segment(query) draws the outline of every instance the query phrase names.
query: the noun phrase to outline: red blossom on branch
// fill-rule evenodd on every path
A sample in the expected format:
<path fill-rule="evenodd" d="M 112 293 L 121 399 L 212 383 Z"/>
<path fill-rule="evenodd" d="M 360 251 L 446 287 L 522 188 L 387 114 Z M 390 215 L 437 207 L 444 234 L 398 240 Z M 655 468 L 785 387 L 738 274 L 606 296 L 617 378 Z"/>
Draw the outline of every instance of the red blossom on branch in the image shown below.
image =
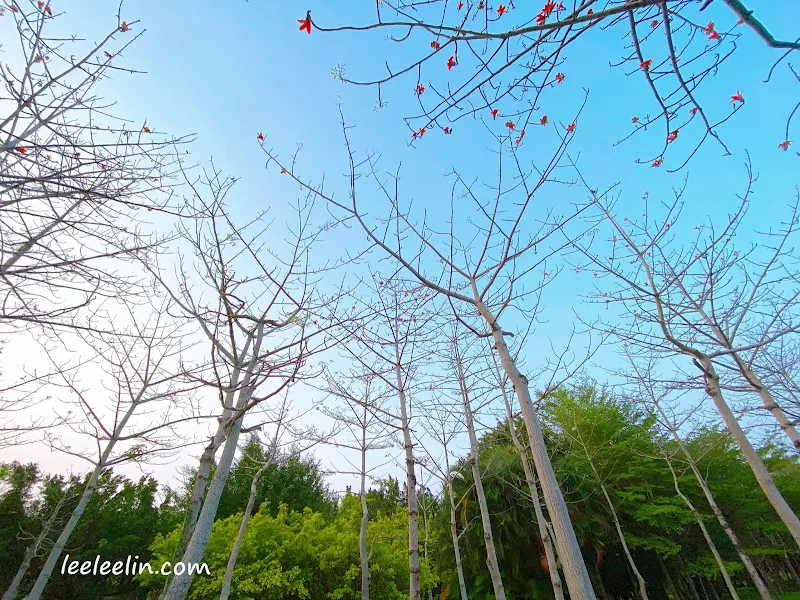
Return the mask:
<path fill-rule="evenodd" d="M 452 128 L 448 126 L 447 126 L 443 128 L 443 132 L 447 135 L 452 133 Z"/>
<path fill-rule="evenodd" d="M 639 117 L 637 116 L 633 116 L 631 120 L 632 123 L 635 124 L 639 122 Z"/>
<path fill-rule="evenodd" d="M 548 121 L 548 119 L 547 115 L 543 115 L 540 119 L 540 125 L 544 126 L 547 125 Z"/>
<path fill-rule="evenodd" d="M 640 68 L 643 70 L 647 71 L 651 65 L 652 63 L 652 59 L 646 59 L 640 63 Z"/>
<path fill-rule="evenodd" d="M 731 102 L 744 102 L 744 100 L 743 96 L 741 92 L 737 90 L 736 94 L 731 96 Z"/>
<path fill-rule="evenodd" d="M 120 25 L 120 31 L 124 32 L 128 32 L 131 28 L 128 25 L 126 21 L 122 21 Z M 49 8 L 49 6 L 45 8 Z"/>
<path fill-rule="evenodd" d="M 463 7 L 463 2 L 459 2 L 456 9 L 460 11 Z"/>
<path fill-rule="evenodd" d="M 513 121 L 510 120 L 505 123 L 505 125 L 506 127 L 513 131 L 514 130 L 516 125 Z"/>
<path fill-rule="evenodd" d="M 104 51 L 104 55 L 108 58 L 111 58 L 112 56 L 108 51 Z"/>
<path fill-rule="evenodd" d="M 259 132 L 257 138 L 260 141 L 264 141 L 265 138 L 264 137 L 263 133 Z"/>
<path fill-rule="evenodd" d="M 667 137 L 667 142 L 670 143 L 674 142 L 677 138 L 679 133 L 679 130 L 675 130 L 671 132 L 670 132 L 668 136 Z"/>
<path fill-rule="evenodd" d="M 525 134 L 525 130 L 522 130 L 520 133 L 519 137 L 515 140 L 515 143 L 518 147 L 521 142 Z"/>
<path fill-rule="evenodd" d="M 660 167 L 663 163 L 663 159 L 659 159 L 661 158 L 657 159 L 651 164 L 651 168 L 655 168 Z"/>
<path fill-rule="evenodd" d="M 451 70 L 456 64 L 455 58 L 454 56 L 450 56 L 447 62 L 447 66 L 448 70 Z"/>
<path fill-rule="evenodd" d="M 574 132 L 576 129 L 576 122 L 575 124 L 574 122 L 567 126 L 566 130 L 569 134 L 569 132 Z"/>
<path fill-rule="evenodd" d="M 494 119 L 496 119 L 499 109 L 495 108 L 494 108 L 490 111 L 493 118 Z"/>
<path fill-rule="evenodd" d="M 497 9 L 497 11 L 498 17 L 502 17 L 505 13 L 507 9 L 506 10 L 506 6 L 501 4 Z"/>
<path fill-rule="evenodd" d="M 690 109 L 690 115 L 694 116 L 698 111 L 699 110 L 698 107 L 694 107 Z"/>
<path fill-rule="evenodd" d="M 565 76 L 562 72 L 560 72 L 556 74 L 555 78 L 557 83 L 560 84 L 564 82 Z"/>
<path fill-rule="evenodd" d="M 653 19 L 650 24 L 653 29 L 657 28 L 660 23 L 661 22 L 657 19 Z"/>
<path fill-rule="evenodd" d="M 430 47 L 433 49 L 438 51 L 441 47 L 440 43 L 439 42 L 434 40 L 430 42 Z"/>
<path fill-rule="evenodd" d="M 779 148 L 785 151 L 787 151 L 790 145 L 791 145 L 791 141 L 789 140 L 785 140 L 785 141 L 778 144 Z"/>
<path fill-rule="evenodd" d="M 19 153 L 24 154 L 28 153 L 27 152 L 27 148 L 23 146 L 19 146 L 15 148 Z"/>
<path fill-rule="evenodd" d="M 421 95 L 423 94 L 425 90 L 425 86 L 423 84 L 419 83 L 418 83 L 416 87 L 416 91 L 417 95 Z"/>
<path fill-rule="evenodd" d="M 310 35 L 312 31 L 312 25 L 310 13 L 309 11 L 304 19 L 296 19 L 300 25 L 299 30 L 302 31 L 304 30 Z"/>

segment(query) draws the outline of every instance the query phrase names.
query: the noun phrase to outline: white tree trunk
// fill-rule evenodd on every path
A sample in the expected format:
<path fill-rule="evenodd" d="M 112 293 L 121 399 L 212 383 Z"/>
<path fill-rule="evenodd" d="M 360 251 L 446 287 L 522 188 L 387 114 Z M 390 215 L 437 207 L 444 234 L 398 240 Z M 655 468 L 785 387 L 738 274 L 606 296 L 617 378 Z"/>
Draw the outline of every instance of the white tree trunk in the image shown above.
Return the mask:
<path fill-rule="evenodd" d="M 226 571 L 224 575 L 222 588 L 220 596 L 220 600 L 229 600 L 233 574 L 235 567 L 253 510 L 258 489 L 258 484 L 262 475 L 265 471 L 272 463 L 271 457 L 259 469 L 255 474 L 251 483 L 248 503 L 244 512 L 238 533 L 226 567 Z"/>
<path fill-rule="evenodd" d="M 540 536 L 544 547 L 551 583 L 553 587 L 555 600 L 564 600 L 563 587 L 559 573 L 555 551 L 549 529 L 550 526 L 545 517 L 541 505 L 538 488 L 535 478 L 535 474 L 529 461 L 527 451 L 517 435 L 512 408 L 498 371 L 498 382 L 501 387 L 501 392 L 504 400 L 512 442 L 520 456 L 534 509 Z"/>
<path fill-rule="evenodd" d="M 673 437 L 677 442 L 683 453 L 717 520 L 731 542 L 738 554 L 757 590 L 763 600 L 770 600 L 771 596 L 767 588 L 750 557 L 745 551 L 741 543 L 716 502 L 707 484 L 694 459 L 676 431 L 672 430 Z"/>
<path fill-rule="evenodd" d="M 400 409 L 401 425 L 404 444 L 406 471 L 407 505 L 408 525 L 410 583 L 409 594 L 410 600 L 421 600 L 418 520 L 419 516 L 416 483 L 416 465 L 410 427 L 408 419 L 407 402 L 400 362 L 399 350 L 395 344 L 396 359 L 395 370 Z"/>
<path fill-rule="evenodd" d="M 2 597 L 2 600 L 13 600 L 18 596 L 20 587 L 33 559 L 34 558 L 52 529 L 56 519 L 67 497 L 66 490 L 65 490 L 42 529 L 34 542 L 27 548 L 22 561 L 10 585 Z"/>
<path fill-rule="evenodd" d="M 713 401 L 725 424 L 751 468 L 760 486 L 773 507 L 790 532 L 796 543 L 800 546 L 800 521 L 777 488 L 769 472 L 758 454 L 751 444 L 723 397 L 719 382 L 719 378 L 710 359 L 701 355 L 699 362 L 705 372 L 706 391 Z"/>
<path fill-rule="evenodd" d="M 446 478 L 448 494 L 450 501 L 450 527 L 454 551 L 454 555 L 459 585 L 460 595 L 461 600 L 468 600 L 468 596 L 466 586 L 459 544 L 459 537 L 457 531 L 457 521 L 456 508 L 448 455 L 446 447 L 445 448 Z"/>
<path fill-rule="evenodd" d="M 646 584 L 631 554 L 614 506 L 605 486 L 599 476 L 599 475 L 592 464 L 592 469 L 594 472 L 612 515 L 616 531 L 620 540 L 622 547 L 628 563 L 632 570 L 637 580 L 639 588 L 639 592 L 642 600 L 649 600 L 646 588 Z"/>
<path fill-rule="evenodd" d="M 569 515 L 565 500 L 559 486 L 546 449 L 540 423 L 531 399 L 527 378 L 519 371 L 505 342 L 503 333 L 488 310 L 483 303 L 478 303 L 478 310 L 491 328 L 496 349 L 505 372 L 511 382 L 520 401 L 524 423 L 528 432 L 530 448 L 536 470 L 539 476 L 544 499 L 554 532 L 558 556 L 561 561 L 565 580 L 571 600 L 595 600 L 595 596 L 584 560 Z"/>
<path fill-rule="evenodd" d="M 359 549 L 361 565 L 361 596 L 362 600 L 369 600 L 369 557 L 367 553 L 368 507 L 366 497 L 366 461 L 367 439 L 367 409 L 365 403 L 364 408 L 364 417 L 362 433 L 360 488 L 360 498 L 362 513 L 359 541 Z"/>
<path fill-rule="evenodd" d="M 795 450 L 800 452 L 800 436 L 793 422 L 789 420 L 767 387 L 757 376 L 736 354 L 734 357 L 739 367 L 749 384 L 756 390 L 760 397 L 764 406 L 773 416 L 790 439 Z"/>
<path fill-rule="evenodd" d="M 490 575 L 496 600 L 506 600 L 504 588 L 500 572 L 499 563 L 497 558 L 489 512 L 482 483 L 479 465 L 478 442 L 474 426 L 473 414 L 471 410 L 462 368 L 460 362 L 456 362 L 461 387 L 462 397 L 470 446 L 470 458 L 475 490 L 481 515 L 484 543 L 487 554 L 487 565 Z"/>
<path fill-rule="evenodd" d="M 681 491 L 677 475 L 668 458 L 667 464 L 672 474 L 677 495 L 681 498 L 693 514 L 707 544 L 712 553 L 733 600 L 739 600 L 738 593 L 731 579 L 724 562 L 705 525 L 702 516 L 687 496 Z M 770 600 L 768 596 L 763 600 Z"/>
<path fill-rule="evenodd" d="M 39 600 L 65 547 L 67 542 L 78 523 L 96 488 L 97 481 L 102 473 L 113 450 L 127 423 L 133 414 L 144 391 L 144 386 L 136 399 L 132 402 L 115 429 L 96 465 L 90 476 L 86 486 L 77 505 L 73 510 L 71 516 L 52 548 L 31 590 L 24 600 Z"/>

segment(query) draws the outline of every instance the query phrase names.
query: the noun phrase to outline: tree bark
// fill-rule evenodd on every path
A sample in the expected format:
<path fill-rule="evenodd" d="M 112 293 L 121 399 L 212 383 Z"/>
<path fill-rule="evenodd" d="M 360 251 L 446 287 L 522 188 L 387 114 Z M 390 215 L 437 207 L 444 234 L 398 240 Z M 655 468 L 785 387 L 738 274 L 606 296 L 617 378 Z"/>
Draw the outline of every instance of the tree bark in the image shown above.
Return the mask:
<path fill-rule="evenodd" d="M 571 600 L 592 600 L 596 599 L 578 541 L 573 528 L 565 501 L 560 489 L 546 449 L 540 423 L 531 399 L 528 380 L 519 370 L 506 344 L 502 331 L 485 305 L 478 298 L 477 290 L 473 284 L 473 292 L 476 298 L 478 311 L 490 327 L 498 354 L 505 372 L 511 382 L 520 401 L 523 418 L 529 437 L 529 443 L 536 470 L 539 476 L 544 499 L 555 535 L 557 554 L 561 561 L 564 577 Z"/>
<path fill-rule="evenodd" d="M 259 481 L 264 472 L 274 462 L 270 457 L 259 469 L 255 474 L 251 483 L 248 503 L 244 512 L 238 533 L 226 567 L 226 571 L 224 575 L 222 588 L 220 596 L 220 600 L 228 600 L 230 594 L 233 574 L 238 557 L 247 529 L 254 506 L 257 494 Z"/>
<path fill-rule="evenodd" d="M 366 498 L 366 457 L 367 441 L 366 437 L 367 433 L 367 408 L 365 403 L 364 408 L 364 419 L 362 433 L 361 462 L 360 491 L 360 500 L 362 512 L 359 541 L 359 549 L 361 565 L 361 594 L 362 600 L 369 600 L 369 579 L 370 579 L 367 548 L 368 508 Z"/>
<path fill-rule="evenodd" d="M 719 378 L 710 359 L 704 355 L 699 358 L 699 363 L 705 373 L 706 391 L 713 401 L 725 424 L 751 468 L 759 484 L 773 508 L 789 530 L 796 543 L 800 548 L 800 521 L 779 491 L 766 467 L 758 454 L 751 444 L 723 397 L 719 382 Z"/>
<path fill-rule="evenodd" d="M 409 600 L 421 600 L 419 545 L 419 517 L 416 480 L 416 466 L 407 409 L 407 402 L 400 361 L 399 348 L 395 345 L 396 360 L 395 367 L 397 390 L 400 407 L 401 426 L 404 444 L 406 471 L 409 560 L 410 581 Z"/>
<path fill-rule="evenodd" d="M 661 570 L 667 584 L 668 589 L 671 591 L 674 598 L 673 600 L 683 600 L 661 556 L 657 554 L 657 556 Z"/>
<path fill-rule="evenodd" d="M 468 600 L 468 596 L 466 586 L 459 544 L 459 537 L 457 531 L 457 521 L 456 508 L 448 455 L 446 447 L 445 448 L 446 478 L 448 494 L 450 501 L 450 527 L 454 551 L 457 574 L 461 600 Z"/>
<path fill-rule="evenodd" d="M 502 580 L 494 542 L 490 516 L 482 483 L 479 465 L 478 442 L 474 426 L 474 422 L 461 364 L 458 359 L 456 363 L 466 421 L 467 429 L 470 445 L 470 460 L 474 482 L 475 491 L 480 509 L 485 549 L 487 553 L 487 565 L 490 575 L 496 600 L 506 600 L 504 586 Z"/>
<path fill-rule="evenodd" d="M 739 600 L 738 593 L 731 579 L 723 560 L 704 523 L 702 516 L 687 496 L 681 491 L 677 475 L 668 459 L 667 464 L 672 474 L 677 495 L 683 500 L 694 516 L 696 521 L 719 568 L 724 580 L 733 600 Z M 769 595 L 763 600 L 770 600 Z"/>
<path fill-rule="evenodd" d="M 2 597 L 2 600 L 13 600 L 18 596 L 20 587 L 33 559 L 34 558 L 52 529 L 56 519 L 67 497 L 66 490 L 65 490 L 36 539 L 26 550 L 22 562 L 8 588 Z"/>
<path fill-rule="evenodd" d="M 611 512 L 617 533 L 627 560 L 637 580 L 640 594 L 642 600 L 649 600 L 646 588 L 646 584 L 631 554 L 614 506 L 605 486 L 599 476 L 599 475 L 592 464 L 592 468 L 597 478 L 604 496 Z"/>

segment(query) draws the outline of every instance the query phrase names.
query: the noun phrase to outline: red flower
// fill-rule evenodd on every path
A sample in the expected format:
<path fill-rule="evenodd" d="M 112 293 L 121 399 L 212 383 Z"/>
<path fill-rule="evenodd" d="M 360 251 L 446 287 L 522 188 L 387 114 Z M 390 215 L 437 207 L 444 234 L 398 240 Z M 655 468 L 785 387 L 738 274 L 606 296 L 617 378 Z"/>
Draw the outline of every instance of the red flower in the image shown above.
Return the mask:
<path fill-rule="evenodd" d="M 556 3 L 553 1 L 547 1 L 542 9 L 542 13 L 547 17 L 551 16 L 550 15 L 557 7 Z"/>
<path fill-rule="evenodd" d="M 11 4 L 7 7 L 13 12 L 19 12 L 19 10 L 17 6 L 13 4 Z"/>
<path fill-rule="evenodd" d="M 556 11 L 559 12 L 565 10 L 565 6 L 564 6 L 563 2 L 559 2 L 558 7 L 557 5 Z"/>
<path fill-rule="evenodd" d="M 430 42 L 430 47 L 433 49 L 438 51 L 441 47 L 440 43 L 439 42 L 434 40 Z"/>
<path fill-rule="evenodd" d="M 130 27 L 128 26 L 126 21 L 122 21 L 120 27 L 120 31 L 125 32 L 126 32 L 130 31 Z M 49 4 L 47 8 L 46 6 L 46 9 L 49 8 Z"/>
<path fill-rule="evenodd" d="M 744 102 L 744 100 L 743 96 L 741 92 L 737 90 L 736 94 L 731 96 L 731 102 Z"/>
<path fill-rule="evenodd" d="M 506 6 L 501 4 L 497 9 L 498 17 L 502 17 L 503 15 L 506 11 Z"/>
<path fill-rule="evenodd" d="M 744 24 L 745 20 L 740 18 L 737 22 L 736 24 L 737 26 L 740 25 Z"/>
<path fill-rule="evenodd" d="M 561 72 L 560 72 L 556 74 L 555 78 L 558 84 L 564 83 L 563 82 L 565 78 L 564 74 Z"/>
<path fill-rule="evenodd" d="M 778 143 L 778 147 L 785 151 L 787 151 L 789 146 L 790 146 L 791 142 L 790 140 L 787 140 L 783 142 L 779 144 Z"/>
<path fill-rule="evenodd" d="M 650 24 L 651 26 L 651 28 L 657 28 L 660 23 L 661 22 L 657 19 L 653 19 Z"/>
<path fill-rule="evenodd" d="M 257 138 L 258 140 L 263 141 L 265 140 L 263 133 L 259 132 Z"/>
<path fill-rule="evenodd" d="M 419 134 L 415 131 L 413 132 L 412 133 L 412 139 L 416 139 L 418 135 Z"/>
<path fill-rule="evenodd" d="M 640 63 L 640 68 L 646 71 L 648 70 L 652 63 L 652 59 L 648 59 L 643 61 Z"/>
<path fill-rule="evenodd" d="M 548 119 L 547 115 L 543 115 L 540 119 L 540 125 L 544 126 L 547 125 L 548 121 Z"/>
<path fill-rule="evenodd" d="M 659 158 L 660 159 L 656 159 L 651 165 L 651 168 L 656 168 L 660 166 L 663 164 L 663 160 Z"/>
<path fill-rule="evenodd" d="M 495 120 L 499 110 L 500 109 L 494 108 L 490 111 L 493 118 Z"/>
<path fill-rule="evenodd" d="M 48 3 L 44 8 L 45 11 L 48 15 L 52 16 L 52 10 Z"/>
<path fill-rule="evenodd" d="M 485 5 L 483 1 L 480 1 L 477 6 L 478 11 L 479 10 L 483 9 Z"/>
<path fill-rule="evenodd" d="M 567 126 L 566 131 L 569 132 L 574 132 L 576 129 L 576 122 L 575 124 L 574 122 Z"/>
<path fill-rule="evenodd" d="M 670 143 L 674 142 L 677 137 L 679 133 L 679 130 L 673 130 L 667 137 L 667 142 Z"/>
<path fill-rule="evenodd" d="M 546 20 L 546 16 L 542 13 L 539 13 L 536 17 L 536 24 L 540 26 L 544 24 Z"/>
<path fill-rule="evenodd" d="M 448 70 L 451 70 L 456 64 L 456 62 L 454 56 L 450 56 L 447 62 L 447 66 Z"/>
<path fill-rule="evenodd" d="M 459 4 L 457 6 L 457 10 L 459 10 L 460 11 L 463 7 L 463 2 L 459 2 Z"/>
<path fill-rule="evenodd" d="M 282 174 L 286 174 L 287 172 L 286 168 L 284 167 L 282 167 L 280 173 Z"/>
<path fill-rule="evenodd" d="M 44 6 L 44 2 L 42 0 L 38 0 L 37 4 L 40 9 Z"/>
<path fill-rule="evenodd" d="M 426 127 L 421 127 L 419 130 L 418 134 L 421 138 L 425 133 L 426 131 Z"/>
<path fill-rule="evenodd" d="M 104 55 L 108 58 L 111 58 L 112 56 L 108 51 L 104 51 Z"/>
<path fill-rule="evenodd" d="M 101 169 L 105 170 L 107 167 L 107 165 L 103 163 L 100 163 L 100 165 Z"/>
<path fill-rule="evenodd" d="M 145 125 L 142 129 L 142 132 L 147 133 L 151 133 L 151 131 L 149 127 Z"/>
<path fill-rule="evenodd" d="M 588 9 L 587 14 L 588 15 L 594 14 L 593 13 L 593 9 L 589 8 L 591 9 Z"/>
<path fill-rule="evenodd" d="M 300 25 L 299 30 L 302 31 L 304 30 L 310 35 L 312 31 L 312 24 L 310 15 L 310 11 L 304 19 L 296 19 Z"/>
<path fill-rule="evenodd" d="M 24 154 L 28 153 L 27 152 L 27 148 L 23 146 L 19 146 L 15 148 L 19 153 Z"/>
<path fill-rule="evenodd" d="M 692 107 L 689 112 L 693 116 L 699 111 L 698 107 Z"/>
<path fill-rule="evenodd" d="M 637 116 L 633 116 L 631 120 L 632 123 L 635 124 L 639 122 L 639 117 Z"/>
<path fill-rule="evenodd" d="M 425 90 L 425 86 L 420 83 L 418 83 L 416 87 L 416 91 L 417 95 L 419 95 L 423 94 Z"/>
<path fill-rule="evenodd" d="M 451 134 L 452 132 L 452 128 L 451 128 L 448 126 L 447 126 L 443 128 L 444 135 L 445 134 Z"/>
<path fill-rule="evenodd" d="M 513 121 L 510 120 L 506 122 L 505 125 L 510 130 L 514 130 L 516 125 Z"/>
<path fill-rule="evenodd" d="M 518 146 L 521 142 L 525 134 L 525 130 L 522 130 L 520 133 L 519 137 L 515 140 L 515 144 Z"/>
<path fill-rule="evenodd" d="M 703 32 L 708 35 L 709 34 L 715 30 L 715 25 L 713 21 L 712 21 L 708 23 L 708 25 L 703 28 L 702 29 Z"/>

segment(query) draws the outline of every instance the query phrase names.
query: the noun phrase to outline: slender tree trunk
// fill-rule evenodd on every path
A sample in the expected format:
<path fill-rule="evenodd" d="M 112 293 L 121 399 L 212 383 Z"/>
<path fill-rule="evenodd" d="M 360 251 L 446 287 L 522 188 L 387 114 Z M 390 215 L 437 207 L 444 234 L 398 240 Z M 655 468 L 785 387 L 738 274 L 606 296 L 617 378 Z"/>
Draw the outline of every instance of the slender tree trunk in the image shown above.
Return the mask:
<path fill-rule="evenodd" d="M 416 466 L 407 408 L 407 401 L 401 367 L 399 349 L 395 344 L 396 362 L 395 369 L 397 388 L 400 407 L 401 425 L 404 444 L 406 471 L 407 504 L 410 582 L 409 595 L 410 600 L 421 600 L 419 546 L 419 516 L 416 483 Z"/>
<path fill-rule="evenodd" d="M 8 588 L 2 597 L 2 600 L 13 600 L 18 596 L 20 587 L 33 559 L 34 558 L 52 529 L 56 519 L 67 497 L 66 490 L 65 490 L 36 539 L 26 550 L 22 562 Z"/>
<path fill-rule="evenodd" d="M 240 552 L 254 506 L 258 490 L 258 483 L 265 470 L 273 463 L 272 456 L 259 469 L 255 474 L 252 482 L 250 488 L 248 503 L 244 512 L 237 536 L 227 564 L 223 580 L 223 584 L 220 596 L 220 600 L 228 600 L 230 594 L 233 575 L 239 552 Z"/>
<path fill-rule="evenodd" d="M 498 354 L 505 372 L 514 387 L 521 406 L 523 418 L 528 434 L 531 453 L 535 464 L 536 472 L 539 476 L 544 499 L 555 535 L 557 554 L 561 561 L 564 577 L 571 600 L 595 600 L 595 596 L 584 560 L 569 515 L 566 503 L 560 489 L 547 452 L 538 416 L 531 399 L 528 380 L 519 370 L 505 342 L 503 333 L 493 316 L 479 298 L 476 286 L 473 281 L 473 291 L 478 311 L 490 327 Z"/>
<path fill-rule="evenodd" d="M 50 551 L 44 564 L 31 590 L 24 600 L 39 600 L 65 547 L 67 542 L 78 523 L 96 488 L 97 481 L 104 469 L 116 443 L 134 412 L 144 392 L 144 386 L 136 398 L 131 404 L 114 430 L 90 477 L 78 503 L 72 512 L 70 518 Z"/>
<path fill-rule="evenodd" d="M 706 391 L 711 398 L 721 415 L 725 424 L 751 468 L 760 486 L 773 507 L 790 532 L 796 543 L 800 546 L 800 521 L 779 491 L 766 467 L 758 454 L 751 444 L 723 397 L 719 382 L 719 378 L 710 359 L 702 355 L 699 361 L 705 373 Z"/>
<path fill-rule="evenodd" d="M 592 580 L 593 587 L 597 592 L 599 597 L 603 600 L 609 600 L 608 594 L 604 586 L 602 581 L 602 577 L 597 564 L 593 564 L 593 566 L 589 569 L 589 573 Z"/>
<path fill-rule="evenodd" d="M 457 522 L 456 507 L 450 469 L 448 453 L 445 446 L 446 480 L 447 484 L 447 488 L 450 504 L 450 527 L 454 551 L 457 574 L 461 600 L 468 600 L 467 592 L 459 544 L 459 537 L 457 531 Z"/>
<path fill-rule="evenodd" d="M 361 566 L 361 594 L 362 600 L 369 600 L 369 581 L 370 577 L 369 568 L 369 559 L 367 550 L 368 507 L 366 497 L 366 459 L 367 441 L 366 437 L 367 433 L 367 409 L 365 403 L 364 408 L 364 426 L 362 430 L 361 464 L 360 487 L 360 500 L 362 511 L 362 515 L 360 528 L 359 547 Z"/>
<path fill-rule="evenodd" d="M 212 527 L 224 487 L 229 475 L 238 445 L 244 414 L 238 414 L 232 422 L 228 420 L 229 426 L 221 455 L 213 478 L 207 492 L 191 538 L 181 560 L 187 567 L 182 575 L 176 575 L 169 584 L 162 596 L 162 600 L 184 600 L 187 596 L 195 574 L 193 570 L 188 567 L 201 562 L 210 537 Z M 262 322 L 255 333 L 242 348 L 237 364 L 241 364 L 249 349 L 250 342 L 255 339 L 245 373 L 240 385 L 236 386 L 239 390 L 236 411 L 243 411 L 248 404 L 254 391 L 251 381 L 259 356 L 264 334 L 264 323 Z"/>
<path fill-rule="evenodd" d="M 479 466 L 478 443 L 475 431 L 473 414 L 471 410 L 463 370 L 459 359 L 456 364 L 462 397 L 470 446 L 470 457 L 475 491 L 480 509 L 485 549 L 487 553 L 487 565 L 490 575 L 496 600 L 506 600 L 506 598 L 495 547 L 489 511 L 482 483 Z"/>
<path fill-rule="evenodd" d="M 657 554 L 658 561 L 663 575 L 667 584 L 668 588 L 671 592 L 673 596 L 673 600 L 682 600 L 681 594 L 679 592 L 661 556 Z"/>
<path fill-rule="evenodd" d="M 672 474 L 677 495 L 683 500 L 694 516 L 696 521 L 717 564 L 733 600 L 739 600 L 739 596 L 726 567 L 724 562 L 705 525 L 702 517 L 689 498 L 681 491 L 677 475 L 667 457 L 667 464 Z M 768 596 L 763 600 L 770 600 Z"/>
<path fill-rule="evenodd" d="M 641 574 L 631 554 L 625 537 L 620 524 L 616 510 L 604 484 L 603 483 L 593 465 L 591 466 L 597 478 L 604 496 L 611 512 L 617 533 L 627 560 L 637 580 L 640 595 L 643 600 L 649 600 L 644 579 Z"/>
<path fill-rule="evenodd" d="M 715 517 L 731 542 L 745 567 L 759 594 L 763 600 L 770 600 L 771 596 L 761 577 L 751 559 L 744 549 L 737 536 L 728 522 L 715 500 L 712 493 L 689 450 L 675 430 L 671 429 L 672 434 L 686 459 Z M 675 482 L 677 490 L 677 477 Z M 676 476 L 673 470 L 673 478 Z M 725 577 L 725 571 L 722 576 Z"/>
<path fill-rule="evenodd" d="M 784 553 L 783 556 L 789 572 L 793 578 L 796 584 L 800 587 L 800 576 L 794 566 L 790 558 L 787 553 Z"/>
<path fill-rule="evenodd" d="M 557 562 L 548 523 L 543 512 L 534 473 L 528 458 L 528 454 L 517 434 L 510 402 L 498 373 L 498 380 L 505 403 L 509 426 L 511 439 L 521 459 L 531 499 L 533 504 L 540 536 L 544 547 L 550 578 L 554 593 L 555 600 L 564 600 L 563 586 L 559 575 Z"/>

